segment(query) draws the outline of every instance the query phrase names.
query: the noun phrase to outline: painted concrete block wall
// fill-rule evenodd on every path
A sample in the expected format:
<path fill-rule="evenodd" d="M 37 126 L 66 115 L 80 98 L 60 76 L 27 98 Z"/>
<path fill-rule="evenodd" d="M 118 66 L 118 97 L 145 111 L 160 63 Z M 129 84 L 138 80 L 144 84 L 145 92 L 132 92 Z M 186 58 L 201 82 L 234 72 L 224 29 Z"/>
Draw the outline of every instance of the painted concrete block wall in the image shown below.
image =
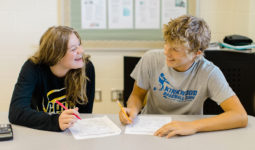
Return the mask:
<path fill-rule="evenodd" d="M 0 71 L 0 92 L 1 96 L 0 101 L 0 111 L 8 111 L 11 97 L 13 90 L 14 84 L 16 83 L 17 77 L 21 67 L 26 59 L 33 54 L 37 47 L 40 38 L 43 33 L 48 27 L 53 25 L 57 25 L 58 18 L 57 7 L 57 0 L 0 0 L 0 16 L 1 20 L 0 27 Z"/>
<path fill-rule="evenodd" d="M 255 39 L 255 33 L 254 35 L 255 30 L 254 26 L 255 22 L 254 18 L 255 8 L 254 10 L 255 5 L 255 1 L 253 0 L 200 0 L 200 17 L 204 19 L 209 25 L 212 32 L 212 42 L 222 41 L 225 36 L 227 35 L 234 34 L 238 34 L 250 37 L 254 39 Z"/>

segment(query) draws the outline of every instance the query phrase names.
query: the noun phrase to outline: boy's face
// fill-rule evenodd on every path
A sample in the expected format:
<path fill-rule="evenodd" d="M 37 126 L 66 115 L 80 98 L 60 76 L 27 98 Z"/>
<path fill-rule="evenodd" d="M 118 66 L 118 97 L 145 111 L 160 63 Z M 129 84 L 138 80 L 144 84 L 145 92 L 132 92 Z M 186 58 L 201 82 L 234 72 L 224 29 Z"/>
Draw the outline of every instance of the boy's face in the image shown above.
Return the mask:
<path fill-rule="evenodd" d="M 164 46 L 164 53 L 166 57 L 166 65 L 167 63 L 168 67 L 171 67 L 177 71 L 182 72 L 183 72 L 189 69 L 192 65 L 195 60 L 196 57 L 200 54 L 201 54 L 201 51 L 196 52 L 189 52 L 189 49 L 183 44 L 179 44 L 172 42 L 170 43 L 165 43 Z"/>

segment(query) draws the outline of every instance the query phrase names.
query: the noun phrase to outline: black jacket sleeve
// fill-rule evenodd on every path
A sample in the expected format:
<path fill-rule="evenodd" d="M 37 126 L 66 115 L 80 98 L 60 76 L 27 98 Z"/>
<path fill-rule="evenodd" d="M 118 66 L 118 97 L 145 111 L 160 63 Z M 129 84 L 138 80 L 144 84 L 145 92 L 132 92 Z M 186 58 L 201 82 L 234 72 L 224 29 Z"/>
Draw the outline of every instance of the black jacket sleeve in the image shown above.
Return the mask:
<path fill-rule="evenodd" d="M 95 70 L 93 65 L 91 61 L 89 61 L 86 65 L 86 75 L 89 79 L 88 81 L 87 79 L 86 95 L 87 93 L 88 103 L 84 105 L 77 105 L 79 108 L 79 112 L 82 113 L 92 113 L 94 100 L 95 90 Z"/>
<path fill-rule="evenodd" d="M 38 83 L 39 73 L 38 69 L 35 64 L 33 64 L 29 59 L 23 66 L 19 75 L 18 80 L 15 86 L 12 97 L 9 110 L 9 121 L 14 124 L 25 126 L 37 129 L 53 131 L 61 131 L 59 127 L 58 119 L 59 115 L 55 114 L 51 115 L 42 111 L 38 111 L 32 108 L 37 108 L 37 106 L 32 106 L 32 96 L 35 89 Z"/>

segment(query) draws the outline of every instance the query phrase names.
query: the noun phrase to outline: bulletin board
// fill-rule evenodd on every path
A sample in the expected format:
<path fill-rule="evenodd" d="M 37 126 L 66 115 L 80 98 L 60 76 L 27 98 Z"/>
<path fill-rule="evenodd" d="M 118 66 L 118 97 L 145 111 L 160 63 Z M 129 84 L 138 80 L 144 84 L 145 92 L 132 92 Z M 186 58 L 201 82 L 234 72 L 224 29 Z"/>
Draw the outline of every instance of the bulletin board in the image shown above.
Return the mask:
<path fill-rule="evenodd" d="M 105 41 L 110 41 L 112 40 L 117 41 L 121 40 L 122 41 L 163 41 L 163 38 L 162 27 L 158 28 L 160 29 L 135 29 L 137 28 L 129 29 L 108 29 L 110 28 L 102 29 L 84 29 L 82 28 L 81 13 L 82 12 L 81 7 L 81 0 L 70 0 L 69 3 L 69 8 L 70 6 L 69 12 L 70 26 L 74 28 L 77 30 L 83 40 L 87 41 L 93 41 L 98 40 Z M 185 1 L 185 5 L 186 13 L 188 13 L 188 1 L 184 0 Z M 161 4 L 163 0 L 159 0 L 160 2 L 160 9 L 162 8 Z M 171 0 L 177 2 L 182 1 L 182 0 Z M 133 0 L 133 7 L 135 7 L 134 2 L 135 4 L 135 0 Z M 162 13 L 160 10 L 160 15 L 161 17 Z M 108 0 L 106 0 L 106 3 L 108 3 Z M 162 21 L 160 16 L 160 22 Z M 106 9 L 106 11 L 110 11 L 108 10 Z M 106 16 L 106 20 L 108 19 Z M 135 8 L 132 9 L 135 10 Z M 135 13 L 132 14 L 135 15 Z M 135 18 L 135 16 L 132 17 Z"/>

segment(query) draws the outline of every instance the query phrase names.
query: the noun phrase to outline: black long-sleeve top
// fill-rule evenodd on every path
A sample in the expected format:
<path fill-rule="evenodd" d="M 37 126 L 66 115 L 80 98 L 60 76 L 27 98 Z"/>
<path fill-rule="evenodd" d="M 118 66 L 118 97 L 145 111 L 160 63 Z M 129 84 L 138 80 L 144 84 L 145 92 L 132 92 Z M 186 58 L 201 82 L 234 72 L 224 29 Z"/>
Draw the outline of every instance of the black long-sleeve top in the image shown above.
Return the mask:
<path fill-rule="evenodd" d="M 66 107 L 70 108 L 66 102 L 65 93 L 64 78 L 60 78 L 55 76 L 47 65 L 35 64 L 30 60 L 27 60 L 24 64 L 21 70 L 16 84 L 13 93 L 10 105 L 9 112 L 9 120 L 11 123 L 29 127 L 42 130 L 55 131 L 60 131 L 58 119 L 60 114 L 64 109 L 54 102 L 57 100 L 64 104 Z M 91 113 L 92 111 L 94 99 L 95 89 L 95 73 L 94 66 L 90 60 L 86 65 L 86 74 L 89 79 L 87 82 L 86 92 L 88 99 L 88 104 L 82 105 L 76 104 L 76 107 L 78 107 L 80 113 Z"/>

